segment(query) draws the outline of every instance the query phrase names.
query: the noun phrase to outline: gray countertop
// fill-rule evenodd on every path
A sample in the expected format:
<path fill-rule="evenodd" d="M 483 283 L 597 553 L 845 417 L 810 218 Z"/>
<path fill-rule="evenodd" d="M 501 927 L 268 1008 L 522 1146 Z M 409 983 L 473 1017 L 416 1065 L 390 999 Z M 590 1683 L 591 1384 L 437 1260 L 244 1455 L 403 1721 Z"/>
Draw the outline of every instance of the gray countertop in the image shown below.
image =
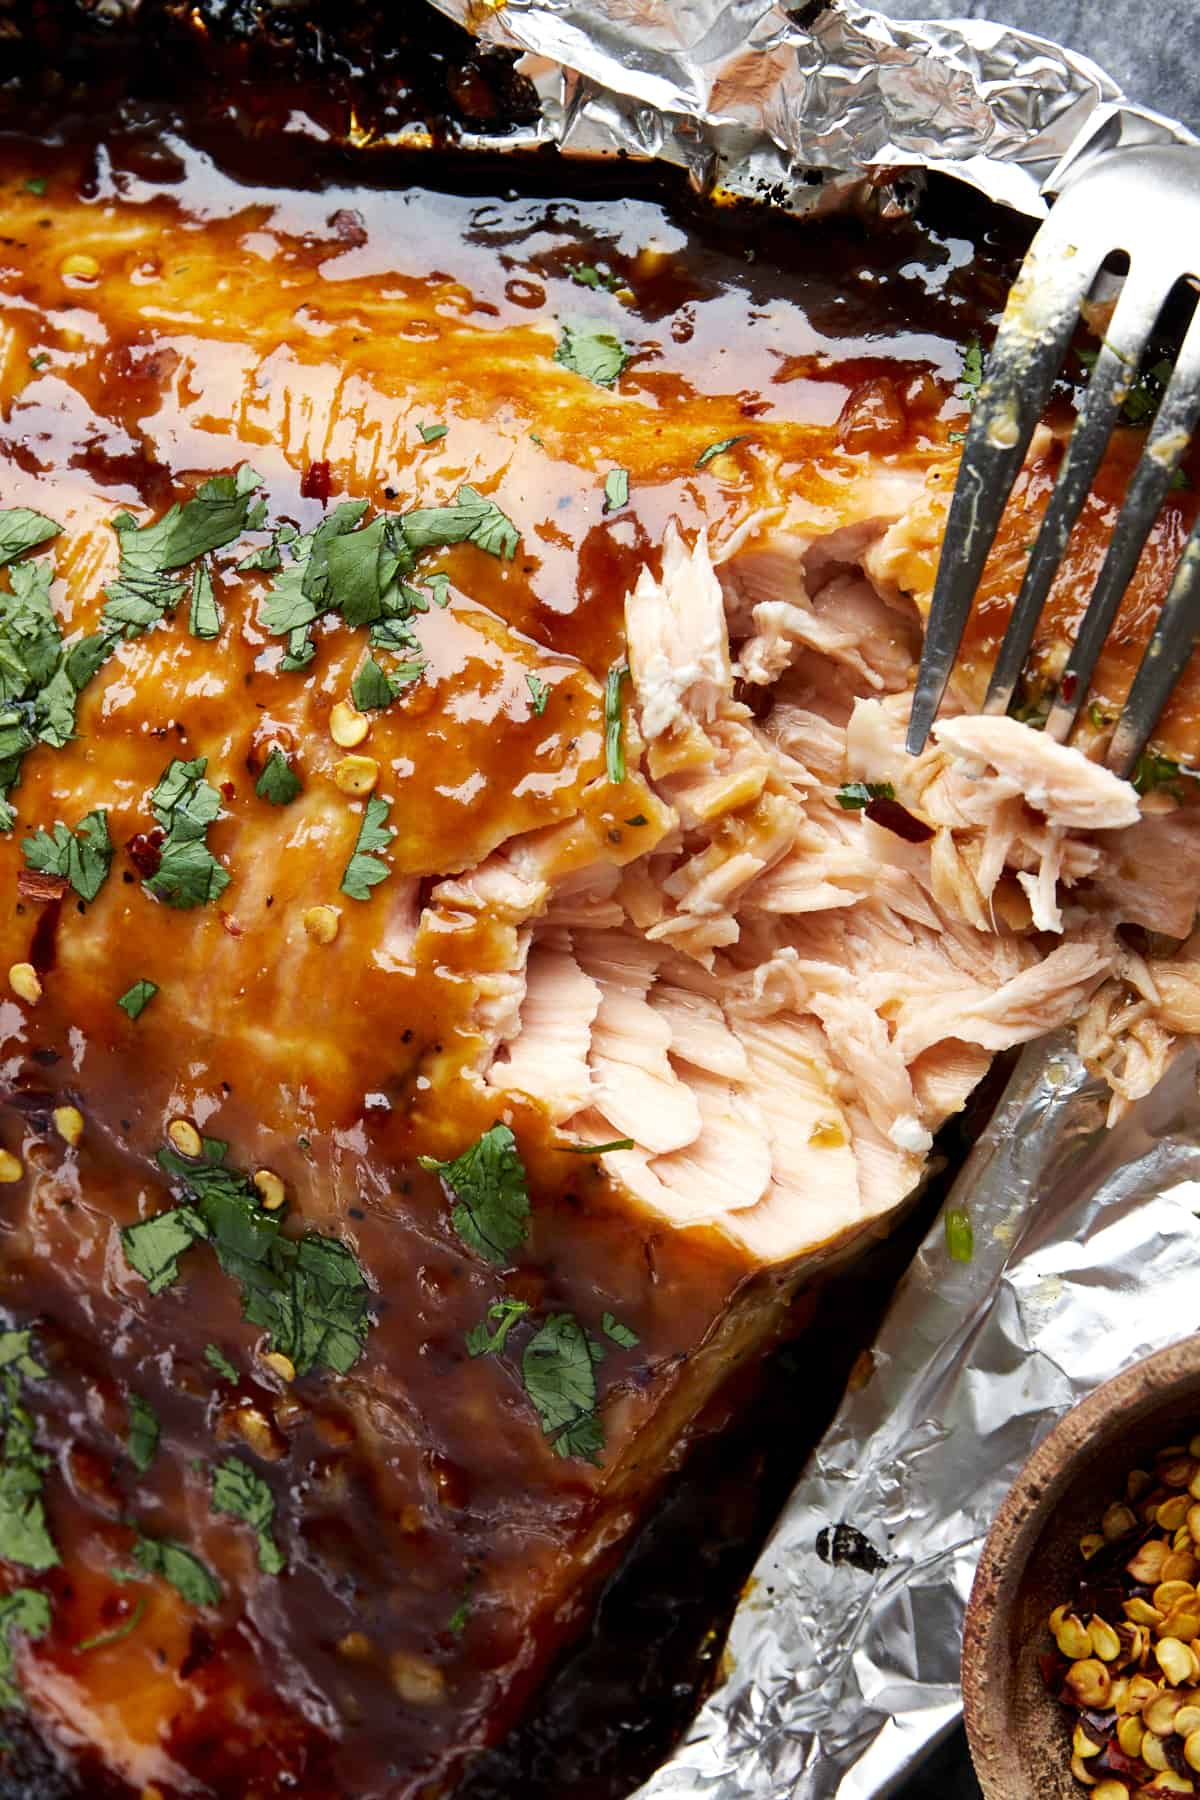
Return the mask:
<path fill-rule="evenodd" d="M 869 0 L 879 10 L 896 18 L 974 18 L 998 20 L 1069 44 L 1087 53 L 1120 84 L 1130 99 L 1165 112 L 1200 131 L 1200 0 L 1131 0 L 1042 0 Z M 980 1791 L 972 1773 L 962 1732 L 954 1734 L 925 1764 L 896 1800 L 979 1800 Z"/>

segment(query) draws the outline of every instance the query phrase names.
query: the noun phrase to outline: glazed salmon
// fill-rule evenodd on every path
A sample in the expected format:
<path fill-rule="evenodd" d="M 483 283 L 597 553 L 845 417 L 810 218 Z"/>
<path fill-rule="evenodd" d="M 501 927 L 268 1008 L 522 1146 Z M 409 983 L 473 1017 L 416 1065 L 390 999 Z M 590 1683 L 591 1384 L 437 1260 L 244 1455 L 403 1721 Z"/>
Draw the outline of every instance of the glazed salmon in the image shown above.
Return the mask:
<path fill-rule="evenodd" d="M 705 253 L 661 205 L 610 198 L 588 205 L 398 189 L 244 186 L 184 146 L 172 181 L 136 174 L 116 139 L 96 167 L 7 145 L 0 196 L 0 545 L 5 747 L 2 1254 L 8 1440 L 0 1525 L 13 1691 L 62 1765 L 123 1795 L 445 1795 L 526 1706 L 733 1372 L 783 1330 L 796 1287 L 914 1192 L 935 1136 L 1000 1050 L 1082 1017 L 1082 1042 L 1124 1103 L 1150 1086 L 1197 1015 L 1195 816 L 1179 771 L 1143 795 L 1098 767 L 1094 722 L 1066 749 L 1016 721 L 978 718 L 970 673 L 921 758 L 901 745 L 962 402 L 953 339 L 905 333 L 904 290 L 874 322 L 871 354 L 810 282 Z M 863 390 L 890 391 L 886 440 L 864 428 Z M 1189 754 L 1185 694 L 1163 752 Z M 1173 541 L 1195 500 L 1180 493 L 1159 530 Z M 1148 571 L 1132 605 L 1151 611 L 1165 583 Z"/>

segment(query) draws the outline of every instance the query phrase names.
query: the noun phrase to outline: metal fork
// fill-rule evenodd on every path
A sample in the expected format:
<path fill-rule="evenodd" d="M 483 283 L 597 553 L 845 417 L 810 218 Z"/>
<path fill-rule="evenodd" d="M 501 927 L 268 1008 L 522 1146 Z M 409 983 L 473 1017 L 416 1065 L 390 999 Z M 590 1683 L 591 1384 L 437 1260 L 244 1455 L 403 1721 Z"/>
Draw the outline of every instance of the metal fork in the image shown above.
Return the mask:
<path fill-rule="evenodd" d="M 907 749 L 916 755 L 924 746 L 956 658 L 977 586 L 1016 476 L 1079 319 L 1081 307 L 1110 253 L 1126 251 L 1130 268 L 1099 353 L 991 677 L 983 710 L 1003 714 L 1010 705 L 1049 589 L 1163 305 L 1179 282 L 1200 280 L 1200 147 L 1160 146 L 1112 150 L 1097 157 L 1067 184 L 1035 237 L 1010 294 L 970 422 L 949 515 L 909 724 Z M 1194 313 L 1132 478 L 1098 579 L 1058 687 L 1044 730 L 1065 741 L 1085 700 L 1102 645 L 1200 414 L 1200 308 Z M 1110 742 L 1106 764 L 1125 777 L 1134 766 L 1200 636 L 1200 519 L 1177 564 L 1170 589 Z"/>

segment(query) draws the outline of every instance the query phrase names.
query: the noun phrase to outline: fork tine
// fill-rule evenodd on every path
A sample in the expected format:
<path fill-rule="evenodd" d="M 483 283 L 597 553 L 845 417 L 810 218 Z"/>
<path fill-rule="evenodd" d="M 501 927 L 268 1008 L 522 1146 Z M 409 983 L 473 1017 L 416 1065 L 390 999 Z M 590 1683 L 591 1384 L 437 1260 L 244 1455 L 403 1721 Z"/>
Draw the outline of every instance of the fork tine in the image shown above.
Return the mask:
<path fill-rule="evenodd" d="M 1088 256 L 1071 240 L 1068 210 L 1056 208 L 1034 239 L 1008 301 L 970 423 L 948 519 L 905 743 L 910 754 L 919 754 L 925 743 L 956 657 L 979 578 L 1014 481 L 1099 264 L 1099 255 Z"/>
<path fill-rule="evenodd" d="M 1097 660 L 1188 441 L 1200 417 L 1200 309 L 1193 316 L 1169 382 L 1126 493 L 1101 570 L 1066 665 L 1044 730 L 1057 741 L 1065 741 L 1087 696 Z"/>
<path fill-rule="evenodd" d="M 1135 287 L 1130 281 L 1122 292 L 1100 350 L 996 660 L 982 710 L 989 713 L 1005 713 L 1013 697 L 1049 590 L 1104 453 L 1137 365 L 1139 353 L 1155 325 L 1162 303 L 1161 285 Z"/>
<path fill-rule="evenodd" d="M 1139 667 L 1109 747 L 1107 765 L 1126 779 L 1131 773 L 1178 680 L 1200 640 L 1200 522 L 1198 518 L 1182 554 L 1167 597 Z"/>

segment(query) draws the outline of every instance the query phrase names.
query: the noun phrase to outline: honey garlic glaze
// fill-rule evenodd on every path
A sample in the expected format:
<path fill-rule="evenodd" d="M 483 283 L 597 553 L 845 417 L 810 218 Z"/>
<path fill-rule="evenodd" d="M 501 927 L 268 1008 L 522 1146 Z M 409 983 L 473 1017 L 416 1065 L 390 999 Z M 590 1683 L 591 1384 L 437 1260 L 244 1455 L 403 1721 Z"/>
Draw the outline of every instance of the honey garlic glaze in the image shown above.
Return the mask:
<path fill-rule="evenodd" d="M 474 1751 L 501 1737 L 573 1634 L 713 1393 L 786 1319 L 790 1288 L 713 1231 L 653 1229 L 605 1176 L 603 1158 L 565 1148 L 536 1104 L 486 1086 L 477 1067 L 515 924 L 460 883 L 509 838 L 559 826 L 568 856 L 625 865 L 651 847 L 663 817 L 626 727 L 622 773 L 611 760 L 624 596 L 674 520 L 718 547 L 784 513 L 827 533 L 862 469 L 954 475 L 963 341 L 1004 274 L 965 237 L 904 227 L 878 240 L 852 224 L 770 232 L 732 220 L 718 241 L 657 194 L 490 171 L 438 190 L 420 164 L 377 165 L 369 189 L 311 151 L 261 186 L 175 136 L 148 160 L 117 135 L 52 152 L 9 139 L 0 153 L 0 509 L 34 508 L 61 528 L 23 561 L 52 560 L 54 609 L 66 635 L 96 632 L 118 569 L 118 515 L 146 523 L 248 464 L 267 508 L 211 561 L 219 636 L 194 635 L 187 601 L 113 651 L 79 695 L 75 737 L 25 755 L 0 853 L 6 973 L 0 1032 L 4 1087 L 1 1303 L 45 1372 L 20 1386 L 48 1462 L 40 1489 L 60 1563 L 36 1574 L 4 1562 L 4 1586 L 43 1591 L 53 1614 L 45 1635 L 12 1640 L 24 1699 L 47 1744 L 87 1774 L 86 1791 L 149 1796 L 432 1796 L 451 1792 Z M 123 1255 L 118 1229 L 165 1210 L 178 1196 L 154 1158 L 193 1129 L 228 1146 L 228 1164 L 287 1202 L 287 1226 L 347 1247 L 369 1289 L 369 1329 L 351 1367 L 296 1373 L 242 1314 L 240 1287 L 199 1242 L 156 1295 Z M 414 580 L 445 576 L 412 623 L 423 668 L 381 709 L 352 704 L 368 638 L 332 613 L 312 626 L 313 658 L 294 670 L 263 614 L 274 571 L 236 566 L 354 499 L 383 514 L 452 505 L 464 484 L 496 504 L 518 538 L 510 554 L 463 541 L 424 558 Z M 512 1362 L 468 1353 L 467 1336 L 506 1297 L 541 1317 L 570 1314 L 606 1353 L 594 1370 L 604 1445 L 597 1460 L 557 1454 Z M 513 1130 L 530 1183 L 529 1234 L 507 1271 L 465 1250 L 446 1184 L 417 1160 L 453 1158 L 498 1122 Z M 220 803 L 204 840 L 229 882 L 204 905 L 167 905 L 150 890 L 165 836 L 149 798 L 170 764 L 201 758 Z M 105 809 L 113 863 L 95 898 L 30 878 L 21 840 Z M 234 1454 L 266 1485 L 282 1572 L 268 1573 L 246 1518 L 213 1510 L 213 1469 Z M 199 1605 L 134 1558 L 146 1537 L 186 1546 L 221 1590 Z M 374 801 L 392 829 L 384 877 L 359 899 L 341 885 Z M 571 331 L 624 344 L 620 383 L 602 386 L 560 355 Z M 131 1394 L 160 1420 L 158 1452 L 141 1472 L 129 1455 Z M 258 791 L 273 754 L 302 784 L 286 805 Z M 141 982 L 157 990 L 136 1018 L 117 1004 Z"/>

